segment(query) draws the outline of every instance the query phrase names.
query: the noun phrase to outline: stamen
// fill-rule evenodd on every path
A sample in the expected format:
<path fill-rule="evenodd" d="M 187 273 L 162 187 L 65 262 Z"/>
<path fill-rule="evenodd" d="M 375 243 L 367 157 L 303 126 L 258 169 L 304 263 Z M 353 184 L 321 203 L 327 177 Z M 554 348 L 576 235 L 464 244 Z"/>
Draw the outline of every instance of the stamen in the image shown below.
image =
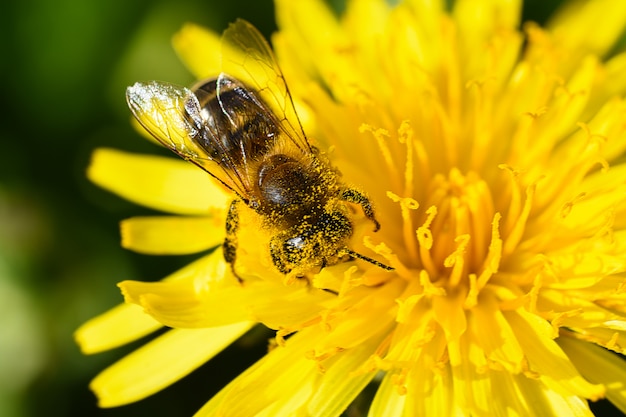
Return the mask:
<path fill-rule="evenodd" d="M 480 292 L 477 283 L 477 275 L 472 273 L 468 275 L 469 285 L 469 290 L 464 303 L 463 308 L 469 310 L 477 305 L 477 300 L 479 292 Z"/>
<path fill-rule="evenodd" d="M 407 150 L 405 169 L 405 180 L 404 195 L 415 195 L 415 174 L 419 171 L 418 178 L 431 178 L 431 173 L 430 166 L 431 162 L 431 158 L 424 147 L 424 143 L 414 137 L 415 132 L 409 122 L 405 119 L 398 130 L 399 135 L 398 139 L 401 144 L 406 144 Z M 414 160 L 414 156 L 416 155 L 417 165 Z"/>
<path fill-rule="evenodd" d="M 483 269 L 477 282 L 477 290 L 480 291 L 494 274 L 498 272 L 500 261 L 502 256 L 503 244 L 499 231 L 499 225 L 501 217 L 500 213 L 495 213 L 492 223 L 491 243 L 490 243 L 487 256 L 483 264 Z"/>
<path fill-rule="evenodd" d="M 506 238 L 503 252 L 505 256 L 513 252 L 522 238 L 526 225 L 527 220 L 531 210 L 534 195 L 536 188 L 536 182 L 526 188 L 526 196 L 522 210 L 514 225 L 514 227 Z"/>
<path fill-rule="evenodd" d="M 409 270 L 399 259 L 397 255 L 393 253 L 389 247 L 383 242 L 378 244 L 374 244 L 369 236 L 363 236 L 363 243 L 365 247 L 369 249 L 378 254 L 386 259 L 386 264 L 394 268 L 395 274 L 400 277 L 407 280 L 411 280 L 414 276 L 413 271 Z"/>
<path fill-rule="evenodd" d="M 508 210 L 505 217 L 504 232 L 506 235 L 513 228 L 519 215 L 520 210 L 522 206 L 521 203 L 521 195 L 519 181 L 520 172 L 509 165 L 505 164 L 501 164 L 497 167 L 506 171 L 510 174 L 511 185 L 507 188 L 512 192 L 508 198 Z"/>
<path fill-rule="evenodd" d="M 421 298 L 422 300 L 422 294 L 413 294 L 404 299 L 397 299 L 395 300 L 398 305 L 398 309 L 396 315 L 396 322 L 401 323 L 407 323 L 411 313 L 414 307 Z"/>
<path fill-rule="evenodd" d="M 400 143 L 406 145 L 406 157 L 404 177 L 405 182 L 404 189 L 404 195 L 413 195 L 414 189 L 414 174 L 413 151 L 413 135 L 414 133 L 408 121 L 404 120 L 401 124 L 398 130 L 398 139 Z"/>
<path fill-rule="evenodd" d="M 388 190 L 387 195 L 394 203 L 400 203 L 401 213 L 403 221 L 403 237 L 408 253 L 417 253 L 417 247 L 414 235 L 414 230 L 412 218 L 410 210 L 417 210 L 419 207 L 419 203 L 413 199 L 408 197 L 400 197 Z"/>
<path fill-rule="evenodd" d="M 358 270 L 357 266 L 353 265 L 347 269 L 344 273 L 344 278 L 343 278 L 341 286 L 339 290 L 339 295 L 340 297 L 344 295 L 351 289 L 361 284 L 359 278 L 353 278 L 354 275 Z"/>
<path fill-rule="evenodd" d="M 437 210 L 436 206 L 431 206 L 426 211 L 426 215 L 427 217 L 422 226 L 417 229 L 416 233 L 419 244 L 419 253 L 422 266 L 432 274 L 435 274 L 436 268 L 430 252 L 433 245 L 433 234 L 429 227 L 437 214 Z"/>
<path fill-rule="evenodd" d="M 494 79 L 492 76 L 482 80 L 474 79 L 469 81 L 465 84 L 466 89 L 474 91 L 473 120 L 472 124 L 473 130 L 472 136 L 474 141 L 471 149 L 473 150 L 469 156 L 471 160 L 470 166 L 474 167 L 478 167 L 482 166 L 489 153 L 484 151 L 484 149 L 489 149 L 490 145 L 493 141 L 491 135 L 493 128 L 489 125 L 492 121 L 492 110 L 485 107 L 491 103 L 490 100 L 485 100 L 483 87 L 486 82 Z"/>
<path fill-rule="evenodd" d="M 579 202 L 586 196 L 586 192 L 581 192 L 571 200 L 566 202 L 561 209 L 560 216 L 563 220 L 564 219 L 570 214 L 572 209 L 575 204 Z"/>
<path fill-rule="evenodd" d="M 450 286 L 457 286 L 460 282 L 463 275 L 465 263 L 464 257 L 471 235 L 465 234 L 457 237 L 454 240 L 458 245 L 454 252 L 444 259 L 444 266 L 453 268 L 448 280 Z"/>
<path fill-rule="evenodd" d="M 369 132 L 373 135 L 381 152 L 384 161 L 389 172 L 389 178 L 395 179 L 399 178 L 399 173 L 397 172 L 397 168 L 386 140 L 390 136 L 388 131 L 382 128 L 376 129 L 369 125 L 363 122 L 359 129 L 360 133 Z"/>
<path fill-rule="evenodd" d="M 446 290 L 441 287 L 437 287 L 433 285 L 428 274 L 425 270 L 420 270 L 420 283 L 424 289 L 424 295 L 431 297 L 440 296 L 442 297 L 446 295 Z"/>

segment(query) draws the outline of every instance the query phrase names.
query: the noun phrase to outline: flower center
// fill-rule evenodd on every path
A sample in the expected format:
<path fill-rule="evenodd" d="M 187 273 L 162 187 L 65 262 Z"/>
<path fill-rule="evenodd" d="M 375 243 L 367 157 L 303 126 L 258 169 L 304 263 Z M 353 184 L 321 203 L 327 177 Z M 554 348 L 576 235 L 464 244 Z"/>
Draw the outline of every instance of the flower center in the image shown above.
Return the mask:
<path fill-rule="evenodd" d="M 447 176 L 439 174 L 433 177 L 429 185 L 428 200 L 423 204 L 424 210 L 418 215 L 417 228 L 418 251 L 417 256 L 422 268 L 428 272 L 431 282 L 440 284 L 447 287 L 454 287 L 460 285 L 469 285 L 468 276 L 481 274 L 485 268 L 485 262 L 492 239 L 492 229 L 491 224 L 494 218 L 493 200 L 488 185 L 474 171 L 464 175 L 454 167 Z"/>

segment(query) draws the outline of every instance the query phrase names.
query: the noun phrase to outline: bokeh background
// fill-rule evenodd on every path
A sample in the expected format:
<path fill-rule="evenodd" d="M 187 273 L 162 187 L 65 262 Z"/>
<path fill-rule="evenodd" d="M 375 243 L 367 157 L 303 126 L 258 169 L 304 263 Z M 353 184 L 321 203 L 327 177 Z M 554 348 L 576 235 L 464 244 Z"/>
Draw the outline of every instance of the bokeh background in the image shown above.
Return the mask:
<path fill-rule="evenodd" d="M 267 346 L 240 341 L 188 377 L 156 395 L 132 405 L 108 410 L 99 409 L 87 385 L 92 377 L 139 344 L 92 356 L 81 356 L 71 334 L 84 321 L 123 301 L 115 284 L 124 279 L 157 280 L 190 261 L 190 257 L 151 257 L 125 251 L 119 247 L 118 221 L 127 217 L 151 213 L 89 184 L 84 175 L 92 151 L 99 147 L 113 147 L 131 151 L 166 154 L 131 130 L 124 94 L 126 86 L 138 80 L 157 79 L 191 85 L 192 77 L 178 61 L 170 45 L 170 37 L 184 22 L 192 21 L 220 31 L 238 16 L 248 19 L 268 36 L 275 28 L 272 0 L 134 0 L 26 0 L 3 2 L 0 6 L 1 83 L 0 130 L 0 417 L 57 416 L 191 416 L 215 392 L 263 354 Z M 525 18 L 543 22 L 558 5 L 559 0 L 527 0 L 524 11 Z M 620 415 L 604 402 L 596 405 L 598 415 Z M 341 11 L 344 1 L 332 1 L 333 7 Z"/>

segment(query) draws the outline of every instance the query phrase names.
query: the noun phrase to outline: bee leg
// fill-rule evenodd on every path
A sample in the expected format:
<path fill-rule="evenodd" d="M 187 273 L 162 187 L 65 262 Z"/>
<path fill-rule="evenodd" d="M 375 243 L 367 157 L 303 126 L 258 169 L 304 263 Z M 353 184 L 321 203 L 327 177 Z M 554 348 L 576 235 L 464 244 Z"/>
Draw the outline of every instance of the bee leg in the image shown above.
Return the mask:
<path fill-rule="evenodd" d="M 280 272 L 285 275 L 292 271 L 287 266 L 283 258 L 281 247 L 282 240 L 276 236 L 270 240 L 270 252 L 271 258 L 273 263 Z"/>
<path fill-rule="evenodd" d="M 362 193 L 354 189 L 347 189 L 342 192 L 341 199 L 348 202 L 353 203 L 360 205 L 366 217 L 374 223 L 375 227 L 374 232 L 378 231 L 380 228 L 380 224 L 376 219 L 372 205 L 369 199 Z"/>
<path fill-rule="evenodd" d="M 235 264 L 238 242 L 236 233 L 239 225 L 239 218 L 237 206 L 239 200 L 236 199 L 231 202 L 226 218 L 225 229 L 226 235 L 223 244 L 223 255 L 225 260 L 231 267 L 232 272 L 239 281 L 242 282 L 242 280 L 235 271 Z"/>

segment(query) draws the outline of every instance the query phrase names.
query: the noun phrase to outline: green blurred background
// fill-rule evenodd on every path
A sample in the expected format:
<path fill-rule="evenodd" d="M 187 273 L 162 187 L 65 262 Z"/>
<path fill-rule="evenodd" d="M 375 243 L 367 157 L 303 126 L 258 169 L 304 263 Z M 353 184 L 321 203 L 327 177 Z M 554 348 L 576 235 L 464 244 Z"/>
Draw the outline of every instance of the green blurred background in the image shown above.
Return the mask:
<path fill-rule="evenodd" d="M 101 370 L 141 343 L 94 356 L 81 356 L 71 334 L 81 323 L 123 300 L 115 284 L 123 279 L 156 280 L 188 262 L 191 257 L 150 257 L 127 252 L 119 247 L 118 221 L 126 217 L 151 213 L 91 185 L 84 176 L 91 152 L 99 146 L 149 153 L 162 152 L 132 131 L 124 97 L 125 87 L 138 80 L 160 79 L 188 85 L 193 81 L 170 48 L 170 37 L 185 21 L 193 21 L 219 31 L 238 16 L 253 22 L 267 36 L 275 29 L 272 0 L 185 0 L 181 1 L 139 0 L 132 2 L 124 0 L 23 0 L 0 4 L 0 31 L 4 57 L 0 63 L 2 88 L 0 139 L 0 416 L 191 416 L 217 390 L 264 353 L 265 347 L 239 342 L 193 374 L 159 394 L 132 405 L 108 410 L 99 409 L 87 383 Z M 559 2 L 534 0 L 527 2 L 524 17 L 543 22 Z M 609 415 L 611 409 L 603 405 L 599 415 Z M 344 2 L 335 0 L 334 7 L 339 10 Z"/>

